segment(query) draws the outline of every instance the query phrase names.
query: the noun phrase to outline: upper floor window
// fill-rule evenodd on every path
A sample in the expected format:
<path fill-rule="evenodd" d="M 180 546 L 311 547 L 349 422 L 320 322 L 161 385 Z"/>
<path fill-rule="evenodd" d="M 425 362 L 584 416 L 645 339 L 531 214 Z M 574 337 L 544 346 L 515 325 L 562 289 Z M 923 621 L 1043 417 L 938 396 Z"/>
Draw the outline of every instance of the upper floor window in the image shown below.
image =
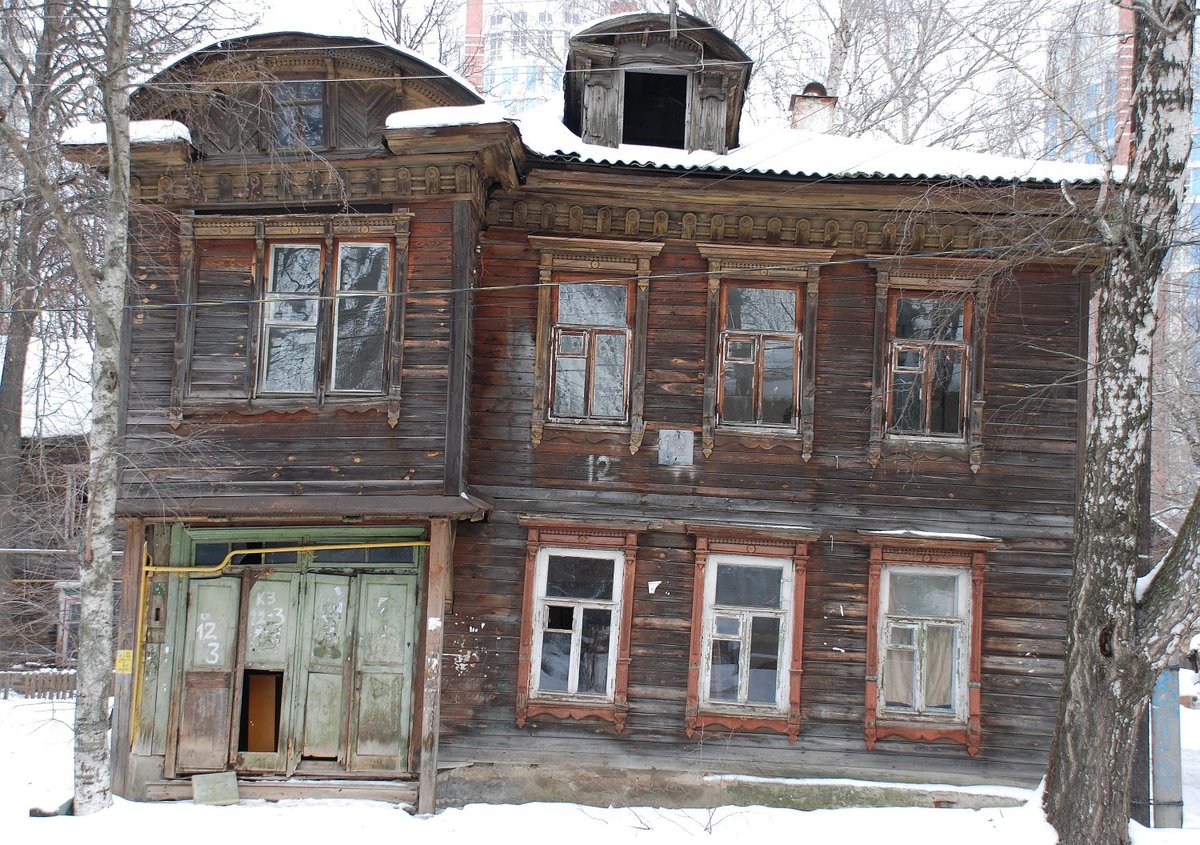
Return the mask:
<path fill-rule="evenodd" d="M 965 425 L 963 394 L 964 380 L 967 376 L 971 301 L 968 295 L 911 294 L 903 291 L 892 292 L 889 313 L 888 431 L 898 434 L 962 437 Z"/>
<path fill-rule="evenodd" d="M 391 251 L 390 244 L 339 241 L 334 246 L 332 278 L 326 278 L 324 248 L 321 244 L 272 244 L 263 312 L 260 394 L 310 395 L 316 393 L 318 386 L 332 393 L 381 393 L 383 389 Z M 323 353 L 318 339 L 323 325 L 330 339 Z"/>
<path fill-rule="evenodd" d="M 710 456 L 722 428 L 730 438 L 756 434 L 797 437 L 802 459 L 812 457 L 815 392 L 815 343 L 820 266 L 832 256 L 832 250 L 752 246 L 737 244 L 702 244 L 697 248 L 709 264 L 707 361 L 702 432 L 704 454 Z"/>
<path fill-rule="evenodd" d="M 388 424 L 395 426 L 399 421 L 403 344 L 403 308 L 410 218 L 409 214 L 293 215 L 275 217 L 227 215 L 186 216 L 180 227 L 182 303 L 216 303 L 208 307 L 179 308 L 170 412 L 172 422 L 182 419 L 184 410 L 226 410 L 234 406 L 249 412 L 280 407 L 332 403 L 382 409 L 386 404 Z"/>
<path fill-rule="evenodd" d="M 688 74 L 663 71 L 645 72 L 626 69 L 623 74 L 622 143 L 654 146 L 681 149 L 685 148 L 689 78 Z"/>
<path fill-rule="evenodd" d="M 275 99 L 275 146 L 280 149 L 293 148 L 320 148 L 326 145 L 326 113 L 324 84 L 321 80 L 276 82 L 273 88 Z"/>
<path fill-rule="evenodd" d="M 529 717 L 541 714 L 578 718 L 594 716 L 614 722 L 618 731 L 623 729 L 627 710 L 628 658 L 637 534 L 576 527 L 531 527 L 528 540 L 518 678 L 517 723 L 522 727 Z"/>
<path fill-rule="evenodd" d="M 796 430 L 798 367 L 800 353 L 799 296 L 796 288 L 756 287 L 730 284 L 724 287 L 722 304 L 721 371 L 719 411 L 720 421 L 725 424 L 780 427 Z"/>
<path fill-rule="evenodd" d="M 557 285 L 555 300 L 555 321 L 552 335 L 551 418 L 561 420 L 608 422 L 624 422 L 627 417 L 627 389 L 632 317 L 630 283 L 563 282 Z"/>
<path fill-rule="evenodd" d="M 983 260 L 896 257 L 879 259 L 875 265 L 877 276 L 871 431 L 868 455 L 871 464 L 877 463 L 886 448 L 897 452 L 915 449 L 956 450 L 968 458 L 971 471 L 977 472 L 982 462 L 984 321 L 987 308 L 989 279 L 996 273 L 995 263 Z"/>
<path fill-rule="evenodd" d="M 770 728 L 786 732 L 794 740 L 799 729 L 803 605 L 807 543 L 757 538 L 747 540 L 697 536 L 686 731 L 690 737 L 698 727 L 712 725 L 735 729 Z"/>
<path fill-rule="evenodd" d="M 631 449 L 639 449 L 644 432 L 643 407 L 645 384 L 645 355 L 650 259 L 662 249 L 662 243 L 637 243 L 594 239 L 530 236 L 530 243 L 541 252 L 531 440 L 540 444 L 546 424 L 618 426 L 629 428 Z"/>

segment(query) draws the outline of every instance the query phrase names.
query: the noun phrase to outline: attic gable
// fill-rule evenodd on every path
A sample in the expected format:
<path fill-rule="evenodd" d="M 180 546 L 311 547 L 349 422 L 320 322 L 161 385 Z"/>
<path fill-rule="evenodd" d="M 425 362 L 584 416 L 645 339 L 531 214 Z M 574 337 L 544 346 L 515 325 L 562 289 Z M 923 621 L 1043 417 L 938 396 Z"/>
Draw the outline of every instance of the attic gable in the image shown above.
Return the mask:
<path fill-rule="evenodd" d="M 748 55 L 706 21 L 681 13 L 674 24 L 667 14 L 634 14 L 601 20 L 571 37 L 567 62 L 565 117 L 567 126 L 585 142 L 610 147 L 635 144 L 724 153 L 737 146 L 739 123 L 752 64 Z"/>

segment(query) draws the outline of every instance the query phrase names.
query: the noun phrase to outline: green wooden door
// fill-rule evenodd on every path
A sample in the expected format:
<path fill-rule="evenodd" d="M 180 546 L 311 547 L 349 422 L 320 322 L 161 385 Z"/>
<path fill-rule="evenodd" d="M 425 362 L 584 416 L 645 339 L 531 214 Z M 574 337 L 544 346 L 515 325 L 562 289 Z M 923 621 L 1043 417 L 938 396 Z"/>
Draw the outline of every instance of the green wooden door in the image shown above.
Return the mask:
<path fill-rule="evenodd" d="M 302 710 L 297 719 L 298 733 L 291 771 L 303 760 L 345 762 L 346 677 L 350 659 L 350 576 L 315 574 L 306 576 L 300 639 L 297 701 Z"/>
<path fill-rule="evenodd" d="M 177 719 L 176 771 L 185 772 L 221 771 L 226 768 L 229 758 L 239 605 L 240 581 L 236 577 L 191 580 L 188 588 L 184 656 Z"/>
<path fill-rule="evenodd" d="M 293 669 L 297 621 L 298 576 L 294 574 L 275 574 L 259 577 L 257 572 L 246 575 L 248 586 L 243 590 L 244 602 L 240 670 L 237 677 L 238 693 L 236 699 L 239 727 L 235 737 L 238 768 L 250 772 L 282 772 L 287 761 L 294 695 L 295 673 Z"/>
<path fill-rule="evenodd" d="M 355 635 L 354 694 L 351 711 L 349 768 L 354 771 L 402 772 L 407 769 L 409 730 L 411 726 L 413 659 L 415 641 L 416 579 L 412 576 L 382 575 L 362 575 L 357 578 L 357 623 Z"/>

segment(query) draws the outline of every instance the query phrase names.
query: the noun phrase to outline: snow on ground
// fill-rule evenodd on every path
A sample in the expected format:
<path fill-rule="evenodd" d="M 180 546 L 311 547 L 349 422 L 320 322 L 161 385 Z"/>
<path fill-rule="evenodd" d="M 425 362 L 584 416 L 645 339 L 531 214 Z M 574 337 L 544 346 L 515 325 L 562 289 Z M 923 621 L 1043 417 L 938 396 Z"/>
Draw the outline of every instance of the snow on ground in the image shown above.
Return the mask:
<path fill-rule="evenodd" d="M 1053 845 L 1055 838 L 1036 802 L 1019 808 L 980 810 L 924 809 L 849 809 L 806 812 L 755 807 L 676 810 L 645 808 L 596 808 L 571 804 L 475 805 L 443 811 L 433 818 L 415 818 L 390 803 L 345 800 L 269 802 L 248 800 L 234 807 L 208 807 L 182 803 L 139 804 L 117 800 L 111 809 L 88 817 L 28 818 L 29 807 L 55 808 L 70 794 L 71 703 L 15 699 L 0 702 L 0 829 L 6 842 L 37 842 L 41 845 L 74 845 L 79 842 L 153 844 L 167 832 L 172 845 L 211 845 L 215 842 L 292 841 L 303 843 L 372 841 L 427 842 L 506 842 L 549 835 L 576 845 L 708 843 L 715 845 L 742 845 L 749 841 L 835 842 L 845 845 L 963 845 Z M 1200 825 L 1200 710 L 1181 710 L 1186 813 L 1184 830 L 1134 830 L 1134 845 L 1194 845 Z"/>

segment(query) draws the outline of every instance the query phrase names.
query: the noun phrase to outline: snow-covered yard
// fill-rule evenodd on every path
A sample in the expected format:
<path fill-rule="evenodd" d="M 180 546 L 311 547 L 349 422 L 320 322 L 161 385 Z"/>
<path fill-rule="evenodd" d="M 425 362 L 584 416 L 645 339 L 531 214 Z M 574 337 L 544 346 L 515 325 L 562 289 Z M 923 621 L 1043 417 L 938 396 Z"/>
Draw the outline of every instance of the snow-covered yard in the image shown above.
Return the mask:
<path fill-rule="evenodd" d="M 984 810 L 930 809 L 849 809 L 806 812 L 755 807 L 676 810 L 645 808 L 596 808 L 569 804 L 479 805 L 444 811 L 432 818 L 415 818 L 393 805 L 364 801 L 246 801 L 234 807 L 195 806 L 190 803 L 140 804 L 117 800 L 113 809 L 88 817 L 28 818 L 29 807 L 55 808 L 70 795 L 71 703 L 19 699 L 0 702 L 0 831 L 4 842 L 73 843 L 150 843 L 166 837 L 175 845 L 273 841 L 318 842 L 395 841 L 420 842 L 509 842 L 525 835 L 537 839 L 552 831 L 555 839 L 578 845 L 614 845 L 626 842 L 665 843 L 700 842 L 739 845 L 752 841 L 838 842 L 842 845 L 876 845 L 885 832 L 888 845 L 1051 845 L 1056 841 L 1035 800 L 1026 807 Z M 1134 845 L 1195 845 L 1200 827 L 1200 710 L 1181 710 L 1184 756 L 1185 830 L 1134 830 Z"/>

